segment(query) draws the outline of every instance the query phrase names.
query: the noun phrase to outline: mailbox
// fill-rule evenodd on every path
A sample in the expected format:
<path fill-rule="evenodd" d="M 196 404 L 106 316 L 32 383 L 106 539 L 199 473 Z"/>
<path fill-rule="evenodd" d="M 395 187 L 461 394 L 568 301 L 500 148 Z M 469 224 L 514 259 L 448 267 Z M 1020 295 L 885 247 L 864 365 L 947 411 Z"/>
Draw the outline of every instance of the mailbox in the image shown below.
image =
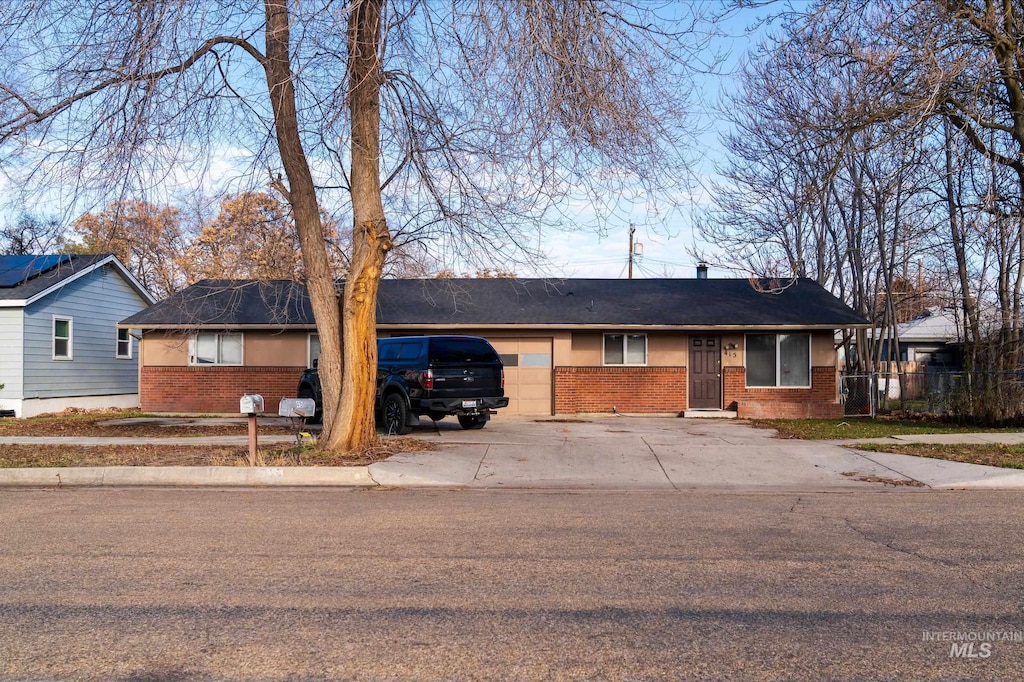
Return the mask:
<path fill-rule="evenodd" d="M 282 398 L 279 404 L 279 416 L 293 418 L 309 418 L 314 416 L 316 411 L 316 404 L 314 399 L 308 398 Z"/>
<path fill-rule="evenodd" d="M 240 402 L 240 413 L 247 414 L 256 414 L 264 411 L 264 401 L 262 396 L 257 394 L 246 394 L 241 397 Z"/>

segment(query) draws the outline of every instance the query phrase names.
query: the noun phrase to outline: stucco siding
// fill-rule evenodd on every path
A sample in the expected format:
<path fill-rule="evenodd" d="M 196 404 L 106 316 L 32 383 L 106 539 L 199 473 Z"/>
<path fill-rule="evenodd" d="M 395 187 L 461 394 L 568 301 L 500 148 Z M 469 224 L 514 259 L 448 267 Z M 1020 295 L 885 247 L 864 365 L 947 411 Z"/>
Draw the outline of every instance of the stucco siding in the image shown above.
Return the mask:
<path fill-rule="evenodd" d="M 244 365 L 248 367 L 268 367 L 293 366 L 302 369 L 307 366 L 308 342 L 309 330 L 272 331 L 258 330 L 241 331 Z M 146 332 L 141 365 L 145 367 L 189 367 L 189 343 L 190 333 L 173 331 L 156 330 Z"/>
<path fill-rule="evenodd" d="M 23 366 L 22 357 L 24 333 L 23 328 L 23 314 L 21 308 L 0 308 L 0 384 L 4 385 L 0 392 L 0 400 L 9 399 L 16 400 L 22 398 L 23 381 Z"/>
<path fill-rule="evenodd" d="M 131 337 L 132 355 L 130 359 L 116 358 L 117 322 L 144 308 L 147 303 L 109 265 L 73 281 L 57 291 L 29 306 L 25 311 L 24 398 L 45 398 L 138 393 L 137 351 L 137 340 Z M 71 360 L 54 360 L 53 355 L 53 317 L 72 319 Z"/>

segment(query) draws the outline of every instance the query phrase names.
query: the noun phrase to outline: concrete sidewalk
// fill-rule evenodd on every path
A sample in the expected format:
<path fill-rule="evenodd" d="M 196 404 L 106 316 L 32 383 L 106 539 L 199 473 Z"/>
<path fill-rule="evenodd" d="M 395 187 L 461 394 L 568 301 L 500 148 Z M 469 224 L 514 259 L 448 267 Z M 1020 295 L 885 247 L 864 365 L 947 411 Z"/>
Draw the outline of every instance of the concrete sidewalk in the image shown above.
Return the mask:
<path fill-rule="evenodd" d="M 505 489 L 542 488 L 628 490 L 694 490 L 701 489 L 785 491 L 819 491 L 881 488 L 885 482 L 915 482 L 929 488 L 1024 488 L 1024 471 L 881 453 L 858 452 L 847 445 L 871 440 L 807 441 L 775 439 L 772 431 L 754 428 L 741 421 L 643 417 L 532 418 L 498 416 L 485 429 L 468 431 L 446 421 L 417 429 L 412 436 L 436 444 L 436 451 L 401 454 L 366 467 L 109 467 L 0 470 L 0 485 L 31 486 L 376 486 Z M 246 443 L 246 436 L 181 438 L 0 438 L 0 443 L 118 445 L 147 443 L 231 445 Z M 878 439 L 884 442 L 1024 442 L 1024 434 L 946 434 Z M 292 436 L 262 436 L 261 442 L 294 442 Z"/>

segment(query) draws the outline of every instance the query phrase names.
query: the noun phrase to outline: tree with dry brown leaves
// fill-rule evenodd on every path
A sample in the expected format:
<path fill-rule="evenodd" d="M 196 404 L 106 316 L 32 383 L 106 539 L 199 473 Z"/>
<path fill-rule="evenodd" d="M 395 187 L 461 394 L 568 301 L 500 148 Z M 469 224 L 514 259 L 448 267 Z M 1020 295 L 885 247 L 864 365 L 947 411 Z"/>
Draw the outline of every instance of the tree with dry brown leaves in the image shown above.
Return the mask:
<path fill-rule="evenodd" d="M 193 282 L 207 278 L 250 279 L 302 279 L 301 255 L 290 213 L 286 205 L 266 193 L 258 192 L 244 192 L 226 198 L 221 202 L 219 215 L 205 224 L 184 253 L 184 261 L 194 264 L 188 278 Z"/>
<path fill-rule="evenodd" d="M 162 207 L 140 200 L 115 201 L 97 213 L 85 213 L 75 220 L 70 229 L 75 241 L 69 245 L 72 253 L 113 253 L 139 281 L 157 298 L 163 298 L 186 286 L 190 269 L 182 257 L 190 236 L 178 210 L 171 207 Z"/>

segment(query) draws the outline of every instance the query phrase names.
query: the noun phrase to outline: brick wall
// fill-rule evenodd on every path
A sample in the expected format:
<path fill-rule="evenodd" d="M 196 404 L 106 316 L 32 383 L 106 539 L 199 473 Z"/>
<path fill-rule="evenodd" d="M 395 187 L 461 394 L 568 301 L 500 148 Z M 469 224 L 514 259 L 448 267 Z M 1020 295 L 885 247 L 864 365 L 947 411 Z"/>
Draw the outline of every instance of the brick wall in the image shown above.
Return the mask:
<path fill-rule="evenodd" d="M 554 367 L 555 414 L 598 413 L 611 413 L 613 406 L 619 413 L 671 413 L 685 410 L 687 402 L 687 371 L 685 367 Z"/>
<path fill-rule="evenodd" d="M 745 367 L 724 367 L 724 401 L 727 409 L 736 409 L 740 418 L 831 418 L 843 416 L 843 406 L 836 402 L 836 371 L 833 366 L 812 367 L 811 389 L 787 388 L 746 388 Z"/>
<path fill-rule="evenodd" d="M 142 366 L 140 374 L 140 406 L 143 411 L 159 412 L 212 413 L 238 413 L 240 396 L 248 392 L 263 395 L 266 412 L 276 413 L 281 397 L 295 397 L 302 367 L 250 367 L 228 366 L 182 367 Z"/>

